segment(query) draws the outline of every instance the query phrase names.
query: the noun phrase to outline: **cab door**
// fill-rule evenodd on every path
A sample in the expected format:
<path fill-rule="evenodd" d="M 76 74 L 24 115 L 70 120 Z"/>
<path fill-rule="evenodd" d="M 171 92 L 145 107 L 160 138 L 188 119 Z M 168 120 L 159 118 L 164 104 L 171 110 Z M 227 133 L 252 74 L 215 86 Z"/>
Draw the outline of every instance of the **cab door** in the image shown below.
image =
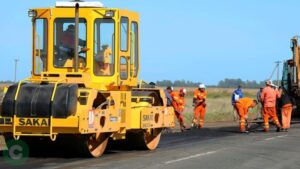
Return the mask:
<path fill-rule="evenodd" d="M 130 56 L 129 37 L 129 28 L 130 30 L 129 23 L 129 17 L 127 12 L 121 12 L 120 10 L 119 27 L 119 68 L 120 76 L 119 74 L 120 81 L 120 85 L 129 85 L 129 62 Z"/>
<path fill-rule="evenodd" d="M 48 30 L 49 30 L 50 10 L 48 9 L 41 9 L 37 10 L 29 10 L 31 11 L 35 11 L 37 16 L 32 18 L 33 28 L 32 36 L 33 40 L 32 62 L 32 78 L 40 78 L 40 77 L 43 71 L 44 72 L 48 71 L 49 64 L 48 66 L 49 58 L 48 41 L 50 36 Z"/>
<path fill-rule="evenodd" d="M 136 13 L 127 11 L 120 11 L 119 16 L 119 39 L 120 43 L 119 44 L 119 63 L 120 79 L 120 85 L 132 86 L 136 86 L 137 85 L 138 67 L 138 48 L 137 50 L 138 42 L 138 27 L 137 29 L 138 21 L 138 16 Z M 134 22 L 134 26 L 132 25 Z"/>
<path fill-rule="evenodd" d="M 130 61 L 130 67 L 129 65 L 130 73 L 130 79 L 129 79 L 131 84 L 137 84 L 137 82 L 139 71 L 139 22 L 138 15 L 135 13 L 133 13 L 130 22 Z"/>

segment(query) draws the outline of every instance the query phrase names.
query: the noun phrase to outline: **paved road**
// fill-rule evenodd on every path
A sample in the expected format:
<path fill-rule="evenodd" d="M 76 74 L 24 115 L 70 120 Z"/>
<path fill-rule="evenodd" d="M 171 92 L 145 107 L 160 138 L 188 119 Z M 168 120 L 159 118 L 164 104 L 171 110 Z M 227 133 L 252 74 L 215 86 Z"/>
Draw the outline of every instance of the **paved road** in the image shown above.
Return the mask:
<path fill-rule="evenodd" d="M 284 132 L 276 133 L 275 129 L 269 133 L 263 133 L 261 128 L 257 128 L 252 132 L 248 134 L 241 134 L 237 132 L 237 126 L 219 127 L 188 131 L 184 133 L 169 133 L 164 135 L 159 146 L 155 151 L 149 152 L 145 151 L 115 150 L 111 149 L 102 157 L 97 159 L 81 158 L 74 158 L 60 154 L 44 155 L 41 157 L 37 155 L 30 157 L 27 161 L 21 168 L 43 168 L 47 169 L 62 168 L 74 168 L 93 169 L 95 168 L 108 169 L 196 169 L 200 168 L 207 169 L 287 169 L 300 169 L 300 124 L 294 124 L 289 132 Z M 4 157 L 0 157 L 0 168 L 15 168 L 4 160 Z"/>

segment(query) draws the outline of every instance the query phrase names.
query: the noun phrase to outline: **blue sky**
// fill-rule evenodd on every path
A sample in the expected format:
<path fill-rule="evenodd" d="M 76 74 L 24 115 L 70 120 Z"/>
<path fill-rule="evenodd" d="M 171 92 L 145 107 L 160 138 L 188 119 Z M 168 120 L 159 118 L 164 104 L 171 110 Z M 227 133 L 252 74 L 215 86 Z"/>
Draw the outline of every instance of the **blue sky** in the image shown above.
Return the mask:
<path fill-rule="evenodd" d="M 244 80 L 263 80 L 269 77 L 275 65 L 274 62 L 278 60 L 282 61 L 291 57 L 290 47 L 290 38 L 300 32 L 300 23 L 298 18 L 300 1 L 296 0 L 253 0 L 249 1 L 235 0 L 228 0 L 224 1 L 218 0 L 124 0 L 103 0 L 104 6 L 133 10 L 140 13 L 140 26 L 141 64 L 140 79 L 151 81 L 167 79 L 172 80 L 182 79 L 203 82 L 207 84 L 217 84 L 219 80 L 226 78 L 240 78 Z M 18 73 L 18 80 L 29 76 L 31 69 L 31 20 L 27 16 L 28 8 L 54 6 L 56 0 L 11 0 L 1 2 L 0 16 L 2 16 L 0 30 L 0 80 L 13 80 L 15 58 L 20 59 Z"/>

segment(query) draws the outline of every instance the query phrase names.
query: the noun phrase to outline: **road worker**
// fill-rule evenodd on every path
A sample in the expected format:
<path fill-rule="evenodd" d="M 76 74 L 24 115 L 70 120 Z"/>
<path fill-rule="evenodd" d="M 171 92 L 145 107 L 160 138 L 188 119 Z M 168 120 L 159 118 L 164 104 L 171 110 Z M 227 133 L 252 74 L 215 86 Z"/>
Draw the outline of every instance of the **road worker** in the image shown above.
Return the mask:
<path fill-rule="evenodd" d="M 197 127 L 202 128 L 204 125 L 204 121 L 206 110 L 206 101 L 207 93 L 205 89 L 206 89 L 206 87 L 205 85 L 201 83 L 198 87 L 194 92 L 193 102 L 194 106 L 194 117 L 192 123 L 192 127 L 199 126 Z M 200 115 L 199 125 L 198 123 L 198 119 Z"/>
<path fill-rule="evenodd" d="M 243 133 L 247 133 L 248 131 L 246 129 L 246 121 L 248 114 L 249 107 L 250 108 L 254 108 L 257 104 L 258 103 L 257 101 L 250 98 L 245 97 L 247 98 L 242 98 L 238 100 L 235 104 L 235 107 L 240 118 L 240 132 Z"/>
<path fill-rule="evenodd" d="M 281 110 L 282 124 L 282 131 L 283 131 L 287 132 L 290 127 L 291 116 L 293 108 L 292 101 L 291 97 L 290 97 L 285 89 L 283 89 L 282 92 L 281 98 L 279 100 L 279 106 Z"/>
<path fill-rule="evenodd" d="M 232 104 L 233 106 L 235 102 L 242 98 L 243 98 L 243 93 L 241 87 L 242 89 L 241 85 L 238 85 L 238 88 L 235 90 L 234 91 L 232 94 Z"/>
<path fill-rule="evenodd" d="M 173 87 L 171 86 L 167 86 L 167 87 L 164 91 L 165 95 L 167 99 L 167 106 L 172 106 L 172 99 L 171 94 L 173 91 Z"/>
<path fill-rule="evenodd" d="M 73 24 L 69 24 L 71 25 L 68 25 L 67 29 L 62 33 L 61 41 L 61 45 L 63 45 L 63 47 L 74 50 L 75 44 L 75 26 Z M 78 39 L 79 46 L 86 46 L 86 41 L 82 40 L 83 39 Z"/>
<path fill-rule="evenodd" d="M 257 100 L 258 104 L 257 110 L 260 112 L 258 112 L 261 118 L 263 118 L 263 104 L 261 98 L 261 94 L 263 90 L 263 87 L 260 87 L 260 88 L 256 95 Z"/>
<path fill-rule="evenodd" d="M 60 67 L 61 66 L 67 67 L 71 67 L 73 63 L 71 60 L 73 59 L 75 50 L 75 26 L 72 24 L 70 24 L 65 31 L 62 32 L 60 41 L 59 50 L 59 58 L 56 58 L 55 56 L 55 65 Z M 86 58 L 81 56 L 79 56 L 79 66 L 84 67 L 85 67 L 86 63 Z M 86 41 L 79 38 L 78 39 L 78 44 L 81 48 L 82 47 L 86 46 Z M 69 63 L 68 61 L 69 59 Z"/>
<path fill-rule="evenodd" d="M 61 40 L 61 44 L 65 47 L 70 49 L 74 49 L 75 41 L 75 26 L 72 24 L 71 23 L 68 27 L 62 34 Z"/>
<path fill-rule="evenodd" d="M 186 94 L 186 90 L 185 88 L 181 88 L 178 93 L 174 91 L 171 93 L 172 101 L 172 105 L 174 109 L 174 111 L 180 125 L 181 132 L 182 130 L 183 132 L 186 127 L 184 123 L 183 112 L 183 111 L 185 107 L 185 98 L 184 98 Z"/>
<path fill-rule="evenodd" d="M 261 101 L 263 102 L 263 106 L 264 124 L 264 131 L 267 132 L 269 131 L 269 118 L 270 116 L 275 124 L 276 124 L 277 128 L 277 132 L 280 132 L 281 128 L 276 112 L 276 99 L 279 98 L 280 98 L 280 93 L 277 89 L 273 89 L 272 86 L 274 86 L 270 80 L 267 80 L 266 82 L 266 86 L 263 90 L 261 94 Z"/>
<path fill-rule="evenodd" d="M 233 91 L 231 99 L 232 104 L 233 108 L 233 117 L 235 122 L 237 119 L 237 114 L 239 113 L 236 113 L 237 111 L 235 107 L 235 103 L 241 98 L 243 98 L 243 93 L 241 88 L 241 84 L 240 86 L 239 84 L 237 89 Z"/>
<path fill-rule="evenodd" d="M 112 62 L 111 61 L 112 51 L 109 45 L 106 44 L 102 45 L 102 49 L 99 54 L 95 55 L 94 60 L 95 73 L 98 75 L 111 75 L 111 66 Z"/>

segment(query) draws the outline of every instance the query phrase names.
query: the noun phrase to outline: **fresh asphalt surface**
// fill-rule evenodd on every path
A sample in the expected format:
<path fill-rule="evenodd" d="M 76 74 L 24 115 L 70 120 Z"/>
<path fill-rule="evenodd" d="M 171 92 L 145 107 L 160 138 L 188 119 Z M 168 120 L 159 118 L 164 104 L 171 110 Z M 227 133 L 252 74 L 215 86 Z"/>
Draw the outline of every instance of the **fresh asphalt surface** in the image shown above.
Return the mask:
<path fill-rule="evenodd" d="M 96 168 L 107 169 L 201 169 L 273 169 L 300 169 L 300 124 L 296 123 L 292 127 L 288 132 L 281 132 L 277 133 L 274 128 L 268 133 L 263 133 L 262 128 L 256 125 L 249 134 L 239 134 L 237 124 L 229 125 L 225 127 L 210 127 L 202 129 L 195 129 L 187 131 L 183 133 L 164 133 L 159 146 L 155 151 L 144 151 L 130 150 L 122 148 L 111 148 L 101 157 L 96 159 L 90 158 L 82 158 L 69 156 L 64 150 L 56 151 L 51 148 L 51 150 L 46 150 L 48 146 L 39 149 L 45 153 L 31 155 L 25 163 L 21 166 L 13 166 L 6 161 L 4 157 L 0 157 L 0 168 L 6 169 L 11 168 L 43 168 L 47 169 L 66 168 L 73 168 L 92 169 Z"/>

